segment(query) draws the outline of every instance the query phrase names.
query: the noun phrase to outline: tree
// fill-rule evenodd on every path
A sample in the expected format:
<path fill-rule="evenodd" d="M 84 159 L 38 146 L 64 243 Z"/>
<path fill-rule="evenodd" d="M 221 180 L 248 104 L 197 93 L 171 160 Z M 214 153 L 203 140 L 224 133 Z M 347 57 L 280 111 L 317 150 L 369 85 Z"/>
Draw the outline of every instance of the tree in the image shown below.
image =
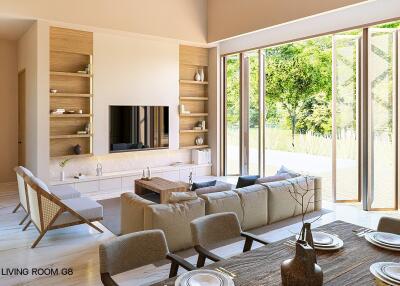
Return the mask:
<path fill-rule="evenodd" d="M 288 121 L 292 137 L 292 144 L 293 148 L 296 130 L 307 131 L 311 128 L 320 133 L 329 132 L 330 108 L 329 104 L 331 97 L 331 54 L 330 37 L 326 37 L 315 40 L 311 40 L 304 42 L 287 44 L 273 48 L 266 49 L 266 72 L 265 76 L 266 88 L 266 99 L 268 107 L 274 112 L 279 108 L 283 109 L 287 114 Z M 320 122 L 319 127 L 311 126 L 316 122 Z M 311 115 L 315 118 L 311 120 Z"/>

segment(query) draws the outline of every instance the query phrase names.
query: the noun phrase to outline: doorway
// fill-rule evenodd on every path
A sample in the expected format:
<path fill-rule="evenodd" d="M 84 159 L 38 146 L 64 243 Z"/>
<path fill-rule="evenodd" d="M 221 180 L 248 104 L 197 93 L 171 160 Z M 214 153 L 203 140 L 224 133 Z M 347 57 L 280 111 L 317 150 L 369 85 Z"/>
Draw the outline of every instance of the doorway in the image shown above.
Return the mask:
<path fill-rule="evenodd" d="M 25 166 L 25 156 L 26 158 L 25 149 L 25 117 L 26 111 L 25 96 L 26 98 L 25 70 L 22 70 L 18 75 L 18 165 L 23 166 Z"/>

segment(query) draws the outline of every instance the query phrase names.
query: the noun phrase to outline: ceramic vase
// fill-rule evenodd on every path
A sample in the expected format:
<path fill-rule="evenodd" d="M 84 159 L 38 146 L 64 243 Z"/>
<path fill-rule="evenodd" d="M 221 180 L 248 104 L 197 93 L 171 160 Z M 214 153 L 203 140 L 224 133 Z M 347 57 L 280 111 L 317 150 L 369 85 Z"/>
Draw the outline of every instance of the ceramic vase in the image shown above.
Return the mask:
<path fill-rule="evenodd" d="M 64 181 L 65 179 L 65 173 L 63 169 L 62 169 L 60 173 L 60 181 Z"/>
<path fill-rule="evenodd" d="M 203 137 L 199 136 L 197 138 L 196 136 L 195 143 L 195 144 L 199 146 L 199 145 L 203 145 L 204 141 Z"/>
<path fill-rule="evenodd" d="M 205 79 L 204 69 L 200 69 L 200 81 L 202 81 L 202 83 Z"/>
<path fill-rule="evenodd" d="M 81 154 L 82 150 L 81 146 L 78 144 L 76 145 L 75 145 L 73 150 L 76 155 L 77 155 Z"/>
<path fill-rule="evenodd" d="M 197 81 L 201 81 L 201 76 L 198 70 L 197 70 L 194 78 L 196 82 Z"/>
<path fill-rule="evenodd" d="M 319 286 L 323 285 L 323 274 L 322 270 L 319 265 L 315 264 L 315 251 L 307 242 L 299 239 L 296 243 L 296 248 L 295 257 L 291 259 L 285 260 L 281 265 L 281 270 L 282 286 Z"/>

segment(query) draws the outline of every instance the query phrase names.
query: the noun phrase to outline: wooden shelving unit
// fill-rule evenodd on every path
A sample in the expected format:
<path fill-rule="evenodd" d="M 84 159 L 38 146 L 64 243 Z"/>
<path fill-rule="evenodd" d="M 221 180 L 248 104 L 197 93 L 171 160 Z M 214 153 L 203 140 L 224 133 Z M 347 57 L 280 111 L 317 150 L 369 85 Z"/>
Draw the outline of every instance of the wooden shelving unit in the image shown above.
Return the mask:
<path fill-rule="evenodd" d="M 184 106 L 185 110 L 191 111 L 189 114 L 180 114 L 180 149 L 199 149 L 208 147 L 208 129 L 207 131 L 208 122 L 208 49 L 188 46 L 180 46 L 180 78 L 179 82 L 180 88 L 180 104 Z M 204 81 L 195 81 L 194 79 L 196 72 L 202 69 L 204 72 Z M 199 122 L 204 120 L 206 123 L 206 129 L 202 130 L 194 130 L 194 128 Z M 203 138 L 203 145 L 196 145 L 195 141 L 198 136 Z"/>
<path fill-rule="evenodd" d="M 68 114 L 49 114 L 50 124 L 50 157 L 54 159 L 77 158 L 91 156 L 92 154 L 93 135 L 91 131 L 93 111 L 93 74 L 91 73 L 93 60 L 93 34 L 89 32 L 54 27 L 50 27 L 50 89 L 56 89 L 57 93 L 49 93 L 50 105 L 50 111 L 61 108 L 67 111 L 73 111 L 76 113 Z M 75 145 L 80 145 L 82 150 L 80 154 L 75 154 L 74 149 Z M 89 134 L 77 134 L 78 131 L 82 131 L 89 127 Z M 83 71 L 87 69 L 87 73 L 81 73 L 77 71 Z M 78 112 L 82 109 L 82 113 Z"/>

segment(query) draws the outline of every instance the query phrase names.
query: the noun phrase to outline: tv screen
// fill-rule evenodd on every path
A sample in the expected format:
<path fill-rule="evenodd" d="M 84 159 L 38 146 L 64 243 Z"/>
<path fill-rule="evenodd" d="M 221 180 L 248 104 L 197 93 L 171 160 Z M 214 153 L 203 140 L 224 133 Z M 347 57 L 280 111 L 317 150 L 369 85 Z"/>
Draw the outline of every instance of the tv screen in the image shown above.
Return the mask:
<path fill-rule="evenodd" d="M 110 117 L 110 152 L 115 152 L 132 151 L 152 149 L 168 148 L 169 144 L 169 107 L 165 106 L 110 106 L 109 119 Z"/>

